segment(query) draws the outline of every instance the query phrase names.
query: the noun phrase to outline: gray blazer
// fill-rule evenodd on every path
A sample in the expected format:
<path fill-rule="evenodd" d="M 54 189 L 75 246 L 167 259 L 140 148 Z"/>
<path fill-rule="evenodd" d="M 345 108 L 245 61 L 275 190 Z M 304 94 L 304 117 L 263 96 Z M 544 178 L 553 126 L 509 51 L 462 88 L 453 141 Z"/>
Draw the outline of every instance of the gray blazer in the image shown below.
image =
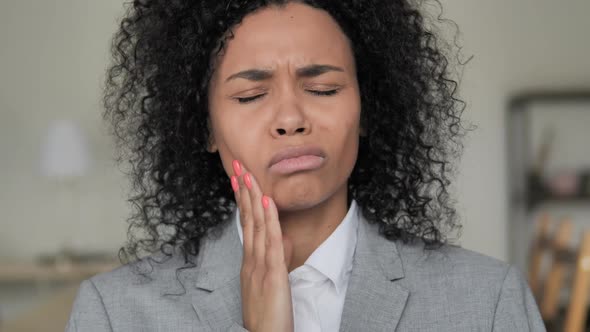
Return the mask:
<path fill-rule="evenodd" d="M 516 268 L 495 259 L 454 246 L 445 246 L 435 251 L 424 251 L 421 245 L 410 245 L 389 241 L 378 233 L 378 225 L 370 225 L 361 217 L 358 232 L 357 245 L 341 320 L 340 331 L 545 331 L 537 306 L 525 281 Z M 77 331 L 243 331 L 239 274 L 241 266 L 242 249 L 235 223 L 229 221 L 221 227 L 219 236 L 207 238 L 196 261 L 197 267 L 177 270 L 184 263 L 178 254 L 162 264 L 155 264 L 146 259 L 91 278 L 81 284 L 66 330 Z M 148 279 L 136 273 L 136 269 L 150 273 Z"/>

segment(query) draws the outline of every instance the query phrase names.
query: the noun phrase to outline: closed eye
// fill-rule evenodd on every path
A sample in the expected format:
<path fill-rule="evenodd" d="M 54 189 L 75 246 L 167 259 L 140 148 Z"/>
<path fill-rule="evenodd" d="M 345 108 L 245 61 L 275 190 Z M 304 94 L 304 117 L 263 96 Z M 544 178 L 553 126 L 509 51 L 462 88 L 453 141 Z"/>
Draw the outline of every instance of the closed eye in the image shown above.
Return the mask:
<path fill-rule="evenodd" d="M 261 95 L 257 95 L 248 97 L 237 97 L 235 98 L 239 103 L 244 104 L 248 103 L 260 98 L 261 97 L 265 95 L 266 94 L 259 94 Z"/>
<path fill-rule="evenodd" d="M 322 96 L 330 96 L 336 94 L 340 90 L 336 89 L 332 89 L 334 90 L 324 90 L 326 91 L 318 90 L 306 90 L 309 92 L 315 95 Z"/>
<path fill-rule="evenodd" d="M 334 95 L 339 92 L 339 89 L 335 89 L 331 90 L 305 90 L 314 95 L 321 96 L 330 96 Z M 261 94 L 257 95 L 248 97 L 237 97 L 235 98 L 238 102 L 242 104 L 246 104 L 254 101 L 266 95 L 267 94 Z"/>

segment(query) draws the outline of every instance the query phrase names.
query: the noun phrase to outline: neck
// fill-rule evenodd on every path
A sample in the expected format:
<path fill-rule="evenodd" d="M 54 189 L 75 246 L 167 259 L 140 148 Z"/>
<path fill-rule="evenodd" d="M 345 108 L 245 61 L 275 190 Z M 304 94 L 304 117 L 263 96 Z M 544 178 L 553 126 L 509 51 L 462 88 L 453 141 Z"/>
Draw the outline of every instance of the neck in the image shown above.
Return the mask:
<path fill-rule="evenodd" d="M 327 200 L 311 208 L 299 211 L 279 212 L 282 234 L 290 243 L 292 250 L 288 268 L 289 272 L 304 264 L 308 258 L 332 233 L 340 224 L 346 215 L 348 208 L 347 186 L 346 184 Z"/>

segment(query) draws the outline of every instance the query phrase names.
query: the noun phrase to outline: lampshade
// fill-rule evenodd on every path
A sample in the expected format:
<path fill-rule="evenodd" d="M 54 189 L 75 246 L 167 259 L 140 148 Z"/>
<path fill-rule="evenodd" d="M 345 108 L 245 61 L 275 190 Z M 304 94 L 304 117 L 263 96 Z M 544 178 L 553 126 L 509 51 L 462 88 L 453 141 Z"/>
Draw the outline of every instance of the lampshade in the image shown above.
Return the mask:
<path fill-rule="evenodd" d="M 47 132 L 41 146 L 41 161 L 40 165 L 42 174 L 49 177 L 75 177 L 82 176 L 88 173 L 91 164 L 89 147 L 87 139 L 82 129 L 74 122 L 70 120 L 56 120 L 49 125 Z"/>

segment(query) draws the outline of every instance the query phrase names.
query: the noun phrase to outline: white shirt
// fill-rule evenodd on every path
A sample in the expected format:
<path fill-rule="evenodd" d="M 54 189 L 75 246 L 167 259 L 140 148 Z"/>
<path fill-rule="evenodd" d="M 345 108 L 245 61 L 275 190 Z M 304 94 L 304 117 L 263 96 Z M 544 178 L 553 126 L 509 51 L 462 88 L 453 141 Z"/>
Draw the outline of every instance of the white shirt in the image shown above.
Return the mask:
<path fill-rule="evenodd" d="M 357 234 L 359 219 L 357 204 L 352 200 L 349 210 L 341 223 L 323 243 L 311 254 L 304 264 L 289 273 L 293 308 L 295 332 L 307 332 L 322 331 L 327 332 L 339 330 L 342 312 L 349 278 L 352 268 L 352 262 L 357 240 Z M 243 234 L 239 219 L 239 211 L 235 211 L 234 216 L 241 242 L 243 243 Z"/>

